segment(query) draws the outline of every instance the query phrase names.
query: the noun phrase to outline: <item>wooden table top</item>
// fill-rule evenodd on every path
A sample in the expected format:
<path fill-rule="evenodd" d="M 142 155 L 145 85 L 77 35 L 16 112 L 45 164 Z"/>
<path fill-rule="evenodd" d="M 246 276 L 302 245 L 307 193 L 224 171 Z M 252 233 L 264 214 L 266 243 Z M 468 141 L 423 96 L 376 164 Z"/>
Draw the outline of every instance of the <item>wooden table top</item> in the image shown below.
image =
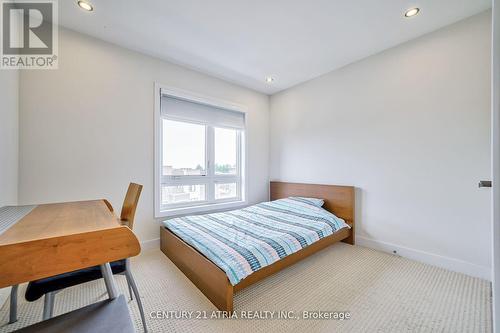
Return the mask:
<path fill-rule="evenodd" d="M 128 227 L 121 225 L 118 217 L 109 210 L 103 199 L 87 201 L 71 202 L 39 205 L 0 235 L 0 288 L 7 286 L 34 280 L 134 256 L 140 253 L 140 246 L 136 237 Z"/>
<path fill-rule="evenodd" d="M 60 203 L 46 204 L 37 205 L 33 210 L 14 225 L 0 235 L 0 246 L 2 245 L 40 239 L 83 233 L 91 231 L 121 227 L 120 223 L 115 214 L 108 209 L 103 200 L 94 200 L 90 201 L 84 201 Z"/>

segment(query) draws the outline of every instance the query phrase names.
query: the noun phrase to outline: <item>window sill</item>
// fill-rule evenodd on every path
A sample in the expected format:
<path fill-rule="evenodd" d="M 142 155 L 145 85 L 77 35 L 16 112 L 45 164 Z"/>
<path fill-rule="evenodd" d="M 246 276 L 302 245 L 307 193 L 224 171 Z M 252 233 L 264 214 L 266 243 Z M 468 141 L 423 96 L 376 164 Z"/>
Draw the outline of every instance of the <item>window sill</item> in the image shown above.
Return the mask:
<path fill-rule="evenodd" d="M 228 202 L 211 204 L 195 206 L 184 207 L 168 209 L 162 210 L 156 213 L 156 218 L 167 217 L 173 217 L 183 215 L 204 213 L 215 212 L 230 209 L 241 208 L 247 205 L 247 201 L 235 201 L 231 202 Z"/>

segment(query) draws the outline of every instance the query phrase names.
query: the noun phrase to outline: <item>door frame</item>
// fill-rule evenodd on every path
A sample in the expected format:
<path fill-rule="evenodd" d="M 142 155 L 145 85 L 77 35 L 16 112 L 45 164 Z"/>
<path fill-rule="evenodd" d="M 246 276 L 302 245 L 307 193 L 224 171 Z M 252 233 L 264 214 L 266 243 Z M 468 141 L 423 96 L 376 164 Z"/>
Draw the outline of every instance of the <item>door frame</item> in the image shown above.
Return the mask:
<path fill-rule="evenodd" d="M 498 186 L 500 179 L 500 0 L 493 0 L 492 19 L 492 98 L 491 125 L 491 147 L 492 169 L 492 241 L 492 306 L 493 332 L 500 333 L 500 190 Z"/>

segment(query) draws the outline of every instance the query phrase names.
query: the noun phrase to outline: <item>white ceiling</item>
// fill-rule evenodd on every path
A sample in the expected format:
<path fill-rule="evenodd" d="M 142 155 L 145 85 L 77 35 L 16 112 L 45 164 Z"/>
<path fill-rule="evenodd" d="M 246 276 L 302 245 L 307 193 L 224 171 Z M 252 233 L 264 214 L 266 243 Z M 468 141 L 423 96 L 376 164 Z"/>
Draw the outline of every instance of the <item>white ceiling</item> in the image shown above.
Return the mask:
<path fill-rule="evenodd" d="M 76 0 L 59 1 L 60 12 L 59 19 L 60 24 L 77 31 L 221 78 L 264 93 L 271 94 L 318 76 L 345 65 L 457 21 L 485 10 L 491 7 L 491 0 L 210 0 L 90 0 L 96 9 L 91 13 L 85 12 L 76 5 Z M 421 8 L 420 14 L 410 19 L 402 17 L 405 10 L 416 6 Z M 268 74 L 276 78 L 272 85 L 264 82 Z"/>

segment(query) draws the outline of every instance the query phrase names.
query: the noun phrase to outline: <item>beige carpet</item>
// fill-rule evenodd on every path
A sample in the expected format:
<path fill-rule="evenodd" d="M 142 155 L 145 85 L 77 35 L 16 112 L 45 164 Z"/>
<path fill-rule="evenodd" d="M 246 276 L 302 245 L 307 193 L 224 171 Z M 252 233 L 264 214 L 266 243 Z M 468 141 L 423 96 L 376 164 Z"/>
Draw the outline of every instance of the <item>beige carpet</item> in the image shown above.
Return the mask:
<path fill-rule="evenodd" d="M 150 331 L 157 332 L 373 332 L 491 332 L 490 289 L 489 282 L 365 248 L 339 243 L 237 294 L 235 298 L 235 311 L 265 310 L 270 311 L 293 311 L 300 319 L 231 319 L 147 319 Z M 134 258 L 132 266 L 144 304 L 147 318 L 152 311 L 184 310 L 189 311 L 207 311 L 208 315 L 215 309 L 204 295 L 158 250 L 143 253 L 140 257 Z M 66 290 L 56 296 L 55 314 L 60 314 L 96 301 L 106 296 L 102 280 Z M 6 303 L 0 310 L 0 332 L 8 332 L 40 320 L 42 311 L 43 301 L 28 303 L 23 298 L 24 285 L 20 292 L 19 322 L 8 326 L 8 307 Z M 303 310 L 310 311 L 349 311 L 352 317 L 348 320 L 307 320 L 300 318 Z M 138 331 L 142 331 L 136 303 L 129 302 L 131 313 Z M 117 280 L 122 291 L 127 294 L 125 278 L 120 276 Z"/>

